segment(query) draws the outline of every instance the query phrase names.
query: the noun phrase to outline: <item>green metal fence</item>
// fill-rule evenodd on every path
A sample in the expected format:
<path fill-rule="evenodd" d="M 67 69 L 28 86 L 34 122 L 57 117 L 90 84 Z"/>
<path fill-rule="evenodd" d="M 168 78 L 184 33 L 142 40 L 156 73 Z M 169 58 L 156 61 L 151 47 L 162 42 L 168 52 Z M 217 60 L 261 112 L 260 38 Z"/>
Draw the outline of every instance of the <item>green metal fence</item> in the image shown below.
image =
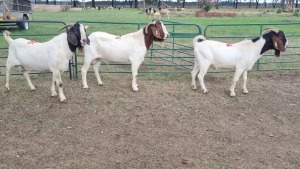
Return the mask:
<path fill-rule="evenodd" d="M 285 70 L 300 70 L 300 32 L 299 30 L 300 22 L 298 23 L 283 23 L 261 24 L 238 24 L 208 25 L 203 31 L 204 36 L 208 39 L 212 39 L 229 43 L 235 43 L 245 39 L 257 37 L 260 35 L 264 28 L 271 27 L 276 27 L 283 30 L 288 38 L 289 44 L 287 52 L 283 53 L 281 57 L 277 58 L 272 57 L 274 53 L 274 51 L 267 52 L 260 60 L 258 60 L 253 70 L 258 71 Z M 140 68 L 139 73 L 175 73 L 179 74 L 191 72 L 194 62 L 194 57 L 192 43 L 192 39 L 197 35 L 202 34 L 202 30 L 200 26 L 196 24 L 184 23 L 177 22 L 163 21 L 170 34 L 170 38 L 164 42 L 154 42 L 153 44 L 147 53 L 144 61 Z M 27 31 L 15 31 L 12 35 L 14 38 L 23 37 L 34 40 L 43 42 L 49 40 L 59 33 L 57 29 L 67 24 L 60 21 L 30 21 L 31 29 Z M 149 23 L 125 23 L 103 22 L 79 21 L 77 22 L 90 26 L 87 30 L 88 34 L 95 31 L 102 31 L 117 35 L 122 35 L 136 31 L 147 25 Z M 100 73 L 131 73 L 131 69 L 129 63 L 102 63 L 100 70 Z M 77 78 L 83 63 L 84 58 L 84 54 L 75 53 L 70 65 L 68 73 L 71 79 L 73 77 Z M 5 64 L 7 56 L 7 44 L 3 38 L 0 39 L 0 76 L 5 76 Z M 53 32 L 43 32 L 43 26 L 53 27 Z M 218 70 L 211 70 L 208 72 L 213 73 L 225 72 L 229 71 L 220 69 Z M 11 73 L 14 75 L 20 75 L 20 71 L 17 70 Z M 120 26 L 122 30 L 120 33 Z M 35 32 L 34 34 L 30 32 Z"/>

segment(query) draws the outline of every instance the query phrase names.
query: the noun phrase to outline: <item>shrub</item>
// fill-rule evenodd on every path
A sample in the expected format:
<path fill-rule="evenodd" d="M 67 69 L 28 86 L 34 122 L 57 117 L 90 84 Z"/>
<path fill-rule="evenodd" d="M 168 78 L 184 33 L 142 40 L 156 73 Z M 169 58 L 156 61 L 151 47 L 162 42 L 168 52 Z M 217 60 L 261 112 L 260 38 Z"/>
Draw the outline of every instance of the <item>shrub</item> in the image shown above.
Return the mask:
<path fill-rule="evenodd" d="M 295 16 L 299 17 L 300 15 L 300 10 L 298 9 L 294 11 L 293 16 Z"/>
<path fill-rule="evenodd" d="M 277 13 L 281 13 L 282 11 L 283 10 L 279 9 L 275 12 Z"/>
<path fill-rule="evenodd" d="M 203 8 L 205 12 L 208 12 L 211 8 L 212 6 L 210 2 L 208 1 L 204 1 L 203 4 Z"/>

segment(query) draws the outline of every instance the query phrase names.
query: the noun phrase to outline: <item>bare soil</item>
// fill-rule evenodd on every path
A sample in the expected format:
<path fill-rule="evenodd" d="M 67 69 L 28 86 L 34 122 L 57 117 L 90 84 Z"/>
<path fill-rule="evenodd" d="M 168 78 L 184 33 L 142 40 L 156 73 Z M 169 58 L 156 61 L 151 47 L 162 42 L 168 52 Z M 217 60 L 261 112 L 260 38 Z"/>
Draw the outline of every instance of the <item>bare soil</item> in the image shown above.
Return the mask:
<path fill-rule="evenodd" d="M 59 168 L 86 169 L 90 168 L 113 169 L 141 169 L 148 168 L 163 169 L 186 168 L 225 169 L 229 168 L 252 169 L 256 168 L 293 169 L 300 168 L 300 71 L 278 71 L 274 72 L 249 72 L 248 86 L 249 94 L 241 94 L 241 81 L 237 86 L 236 91 L 237 97 L 231 98 L 228 91 L 233 74 L 229 73 L 217 74 L 208 74 L 205 78 L 209 93 L 205 94 L 191 89 L 190 84 L 191 79 L 189 74 L 158 75 L 142 74 L 138 78 L 140 92 L 131 92 L 131 74 L 102 74 L 104 86 L 97 86 L 93 73 L 88 75 L 89 90 L 82 89 L 81 80 L 69 80 L 67 76 L 63 76 L 64 90 L 68 102 L 59 103 L 59 99 L 50 97 L 51 74 L 45 75 L 33 75 L 33 82 L 37 87 L 36 91 L 30 91 L 23 76 L 15 76 L 11 78 L 11 92 L 4 92 L 5 77 L 1 76 L 0 83 L 3 87 L 0 96 L 0 168 L 10 169 L 19 168 Z"/>

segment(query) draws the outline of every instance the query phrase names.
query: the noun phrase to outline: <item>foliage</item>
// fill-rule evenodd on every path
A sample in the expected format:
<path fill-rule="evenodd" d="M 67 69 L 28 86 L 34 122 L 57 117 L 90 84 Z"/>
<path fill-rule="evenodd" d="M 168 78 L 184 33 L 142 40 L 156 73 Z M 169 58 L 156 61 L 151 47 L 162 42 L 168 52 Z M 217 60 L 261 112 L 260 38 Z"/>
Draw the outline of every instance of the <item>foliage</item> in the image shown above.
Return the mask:
<path fill-rule="evenodd" d="M 208 1 L 204 0 L 203 3 L 203 10 L 206 12 L 210 11 L 212 7 L 212 4 Z"/>
<path fill-rule="evenodd" d="M 300 10 L 298 9 L 294 11 L 293 16 L 295 16 L 299 17 L 300 15 Z"/>
<path fill-rule="evenodd" d="M 282 13 L 282 11 L 283 10 L 279 9 L 275 12 L 278 13 Z"/>

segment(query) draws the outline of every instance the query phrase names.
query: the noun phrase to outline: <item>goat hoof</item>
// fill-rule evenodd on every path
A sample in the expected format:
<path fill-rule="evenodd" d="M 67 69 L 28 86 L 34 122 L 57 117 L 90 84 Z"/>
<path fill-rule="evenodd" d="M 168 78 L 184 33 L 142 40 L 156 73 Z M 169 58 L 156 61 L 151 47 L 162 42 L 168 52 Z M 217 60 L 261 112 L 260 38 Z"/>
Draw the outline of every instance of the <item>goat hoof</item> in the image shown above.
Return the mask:
<path fill-rule="evenodd" d="M 97 85 L 102 86 L 103 86 L 103 83 L 100 83 Z"/>
<path fill-rule="evenodd" d="M 209 92 L 207 91 L 203 91 L 204 94 L 207 94 Z"/>
<path fill-rule="evenodd" d="M 234 93 L 230 93 L 231 98 L 232 97 L 235 97 L 237 95 Z"/>
<path fill-rule="evenodd" d="M 65 98 L 64 100 L 60 100 L 61 103 L 63 103 L 67 100 Z"/>
<path fill-rule="evenodd" d="M 52 92 L 51 97 L 53 97 L 57 96 L 57 93 L 53 93 Z"/>
<path fill-rule="evenodd" d="M 242 90 L 243 94 L 248 94 L 250 92 L 247 90 Z"/>
<path fill-rule="evenodd" d="M 196 85 L 192 85 L 192 90 L 197 90 L 197 86 Z"/>
<path fill-rule="evenodd" d="M 134 92 L 138 92 L 140 90 L 137 89 L 133 89 Z"/>
<path fill-rule="evenodd" d="M 62 98 L 61 97 L 60 102 L 65 102 L 66 100 L 65 96 L 64 98 Z"/>
<path fill-rule="evenodd" d="M 87 86 L 83 86 L 84 89 L 88 89 L 90 87 Z"/>

